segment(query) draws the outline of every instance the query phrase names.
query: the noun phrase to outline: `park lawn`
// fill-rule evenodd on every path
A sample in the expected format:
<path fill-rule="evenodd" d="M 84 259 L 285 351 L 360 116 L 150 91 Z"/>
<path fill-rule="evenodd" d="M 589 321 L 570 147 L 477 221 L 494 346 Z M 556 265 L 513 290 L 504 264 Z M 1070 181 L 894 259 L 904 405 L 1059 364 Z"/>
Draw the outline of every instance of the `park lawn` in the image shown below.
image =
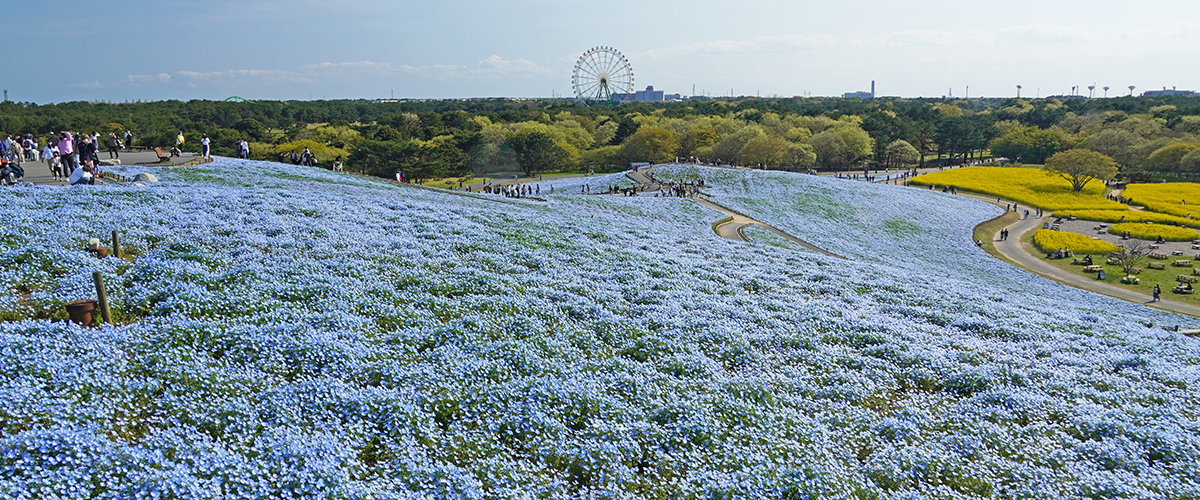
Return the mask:
<path fill-rule="evenodd" d="M 1149 211 L 1168 214 L 1186 218 L 1193 217 L 1200 217 L 1200 207 L 1193 206 L 1193 204 L 1200 204 L 1200 184 L 1189 182 L 1177 182 L 1175 183 L 1143 184 L 1131 184 L 1123 191 L 1123 196 L 1144 207 Z"/>
<path fill-rule="evenodd" d="M 497 179 L 497 177 L 491 176 L 463 176 L 461 177 L 451 177 L 439 179 L 433 179 L 421 181 L 420 185 L 431 187 L 445 188 L 448 181 L 452 183 L 454 187 L 458 187 L 460 180 L 464 186 Z"/>
<path fill-rule="evenodd" d="M 989 254 L 1004 261 L 1019 267 L 1019 265 L 1008 258 L 995 249 L 995 241 L 996 233 L 1019 220 L 1020 216 L 1016 213 L 1011 211 L 1006 211 L 1003 215 L 982 223 L 976 226 L 973 233 L 974 241 L 983 241 L 982 249 Z"/>
<path fill-rule="evenodd" d="M 943 187 L 947 186 L 1006 198 L 1030 206 L 1051 210 L 1083 209 L 1128 210 L 1127 206 L 1104 198 L 1106 188 L 1103 183 L 1097 181 L 1089 182 L 1081 192 L 1073 192 L 1070 183 L 1060 177 L 1048 175 L 1038 167 L 970 167 L 947 170 L 925 174 L 912 179 L 908 182 L 914 185 Z"/>
<path fill-rule="evenodd" d="M 1159 285 L 1162 290 L 1161 300 L 1197 305 L 1200 305 L 1200 295 L 1196 294 L 1189 295 L 1172 293 L 1171 289 L 1178 284 L 1175 277 L 1180 274 L 1192 274 L 1192 268 L 1172 267 L 1170 263 L 1178 258 L 1169 258 L 1164 260 L 1147 259 L 1139 265 L 1143 270 L 1138 276 L 1142 282 L 1138 284 L 1124 284 L 1120 282 L 1125 273 L 1120 266 L 1107 264 L 1107 256 L 1093 256 L 1094 264 L 1103 266 L 1106 276 L 1104 283 L 1111 285 L 1136 291 L 1151 297 L 1155 283 Z M 1021 241 L 1023 247 L 1033 255 L 1038 257 L 1048 264 L 1075 274 L 1095 278 L 1098 273 L 1087 273 L 1082 270 L 1084 266 L 1072 264 L 1073 259 L 1046 259 L 1043 253 L 1039 253 L 1032 241 L 1033 230 L 1024 235 Z M 1164 270 L 1151 269 L 1146 266 L 1150 262 L 1162 262 L 1167 266 Z"/>

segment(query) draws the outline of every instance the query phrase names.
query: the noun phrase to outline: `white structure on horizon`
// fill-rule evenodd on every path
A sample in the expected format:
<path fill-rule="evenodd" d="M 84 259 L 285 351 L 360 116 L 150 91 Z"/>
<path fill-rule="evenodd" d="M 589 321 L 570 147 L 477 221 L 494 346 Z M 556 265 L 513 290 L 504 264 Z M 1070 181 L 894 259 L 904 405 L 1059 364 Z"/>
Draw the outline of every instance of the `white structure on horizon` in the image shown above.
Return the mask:
<path fill-rule="evenodd" d="M 860 91 L 844 93 L 842 97 L 847 99 L 851 98 L 870 99 L 875 98 L 875 81 L 871 81 L 871 88 L 870 92 Z"/>
<path fill-rule="evenodd" d="M 1152 90 L 1144 92 L 1142 95 L 1147 97 L 1164 96 L 1194 96 L 1198 94 L 1195 91 L 1183 90 L 1177 90 L 1174 86 L 1170 89 L 1168 89 L 1164 86 L 1162 90 Z"/>

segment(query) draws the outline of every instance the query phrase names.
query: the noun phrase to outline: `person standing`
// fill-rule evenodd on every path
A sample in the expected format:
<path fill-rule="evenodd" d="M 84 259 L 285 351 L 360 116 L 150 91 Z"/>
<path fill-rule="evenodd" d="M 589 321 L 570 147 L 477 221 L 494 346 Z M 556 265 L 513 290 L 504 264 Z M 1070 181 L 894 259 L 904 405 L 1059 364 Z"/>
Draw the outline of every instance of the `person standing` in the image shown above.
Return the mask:
<path fill-rule="evenodd" d="M 182 148 L 185 143 L 185 139 L 184 135 L 182 131 L 178 131 L 176 139 L 176 143 L 175 147 L 182 152 Z"/>
<path fill-rule="evenodd" d="M 75 150 L 72 135 L 68 132 L 60 132 L 60 137 L 58 143 L 60 166 L 60 170 L 66 175 L 74 171 L 78 166 L 78 162 L 75 156 Z"/>
<path fill-rule="evenodd" d="M 206 158 L 210 158 L 210 148 L 211 142 L 207 134 L 203 134 L 201 139 L 202 151 L 202 157 Z"/>
<path fill-rule="evenodd" d="M 133 140 L 133 135 L 130 130 L 126 130 L 124 134 L 124 148 L 132 148 Z"/>
<path fill-rule="evenodd" d="M 111 159 L 115 158 L 119 159 L 118 140 L 114 132 L 110 132 L 107 139 L 106 144 L 110 158 Z"/>
<path fill-rule="evenodd" d="M 1158 301 L 1160 300 L 1161 290 L 1160 286 L 1156 283 L 1153 289 L 1153 301 L 1157 302 Z"/>

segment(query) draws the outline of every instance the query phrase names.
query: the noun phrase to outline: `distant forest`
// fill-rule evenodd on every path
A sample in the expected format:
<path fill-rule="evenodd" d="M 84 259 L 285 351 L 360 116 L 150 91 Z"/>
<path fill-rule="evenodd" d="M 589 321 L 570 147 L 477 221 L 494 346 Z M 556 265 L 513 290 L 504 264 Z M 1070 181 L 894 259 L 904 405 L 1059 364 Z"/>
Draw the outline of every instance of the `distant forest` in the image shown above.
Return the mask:
<path fill-rule="evenodd" d="M 172 146 L 178 130 L 188 138 L 185 150 L 198 150 L 201 133 L 212 137 L 214 154 L 232 156 L 239 137 L 250 141 L 253 158 L 268 160 L 308 147 L 325 167 L 342 156 L 350 169 L 390 178 L 398 168 L 415 180 L 466 174 L 521 170 L 530 173 L 615 167 L 643 161 L 663 162 L 679 157 L 789 170 L 904 167 L 938 163 L 956 163 L 986 155 L 1037 165 L 1058 151 L 1084 147 L 1110 156 L 1120 165 L 1123 177 L 1131 179 L 1190 178 L 1200 173 L 1200 97 L 1123 97 L 1106 99 L 857 99 L 823 98 L 689 100 L 682 102 L 584 105 L 571 100 L 445 100 L 377 103 L 363 100 L 223 102 L 194 100 L 119 104 L 76 102 L 47 105 L 7 102 L 0 104 L 0 134 L 16 135 L 35 134 L 43 145 L 48 134 L 61 130 L 102 133 L 132 131 L 135 146 Z"/>

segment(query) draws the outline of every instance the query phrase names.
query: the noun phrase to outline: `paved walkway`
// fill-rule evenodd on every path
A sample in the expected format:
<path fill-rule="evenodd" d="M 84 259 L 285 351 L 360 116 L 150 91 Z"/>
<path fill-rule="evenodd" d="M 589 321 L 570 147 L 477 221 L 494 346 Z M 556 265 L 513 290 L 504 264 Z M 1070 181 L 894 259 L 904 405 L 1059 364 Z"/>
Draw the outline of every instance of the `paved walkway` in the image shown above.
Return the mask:
<path fill-rule="evenodd" d="M 777 228 L 730 209 L 708 199 L 705 194 L 691 199 L 699 204 L 724 214 L 727 219 L 715 225 L 714 230 L 718 236 L 735 241 L 749 242 L 742 231 L 745 227 L 751 225 L 756 225 L 805 248 L 829 256 L 846 260 L 851 260 L 843 256 L 825 250 Z M 627 177 L 641 185 L 640 192 L 657 192 L 664 187 L 646 174 L 657 166 L 639 168 L 639 170 L 626 172 Z"/>
<path fill-rule="evenodd" d="M 1136 303 L 1170 311 L 1200 317 L 1200 307 L 1194 305 L 1171 301 L 1154 302 L 1152 297 L 1130 289 L 1115 286 L 1088 277 L 1063 270 L 1045 262 L 1037 255 L 1030 254 L 1021 244 L 1022 235 L 1030 231 L 1041 227 L 1043 222 L 1054 219 L 1048 215 L 1042 218 L 1035 217 L 1031 208 L 1031 215 L 1007 227 L 1010 231 L 1009 238 L 1001 241 L 998 232 L 992 237 L 997 251 L 1026 270 L 1068 285 Z M 965 194 L 961 196 L 1002 206 L 1002 203 L 1014 203 L 1008 200 L 1003 200 L 998 204 L 994 198 Z"/>
<path fill-rule="evenodd" d="M 156 153 L 152 150 L 149 151 L 121 151 L 119 160 L 125 165 L 175 166 L 197 160 L 198 156 L 192 153 L 185 153 L 179 157 L 172 157 L 170 163 L 160 163 Z M 65 180 L 54 180 L 51 170 L 45 161 L 27 162 L 22 163 L 25 173 L 24 181 L 30 182 L 36 185 L 53 185 L 64 186 L 68 184 Z M 108 159 L 107 151 L 102 151 L 98 156 L 103 161 Z M 100 170 L 104 170 L 103 165 Z"/>

